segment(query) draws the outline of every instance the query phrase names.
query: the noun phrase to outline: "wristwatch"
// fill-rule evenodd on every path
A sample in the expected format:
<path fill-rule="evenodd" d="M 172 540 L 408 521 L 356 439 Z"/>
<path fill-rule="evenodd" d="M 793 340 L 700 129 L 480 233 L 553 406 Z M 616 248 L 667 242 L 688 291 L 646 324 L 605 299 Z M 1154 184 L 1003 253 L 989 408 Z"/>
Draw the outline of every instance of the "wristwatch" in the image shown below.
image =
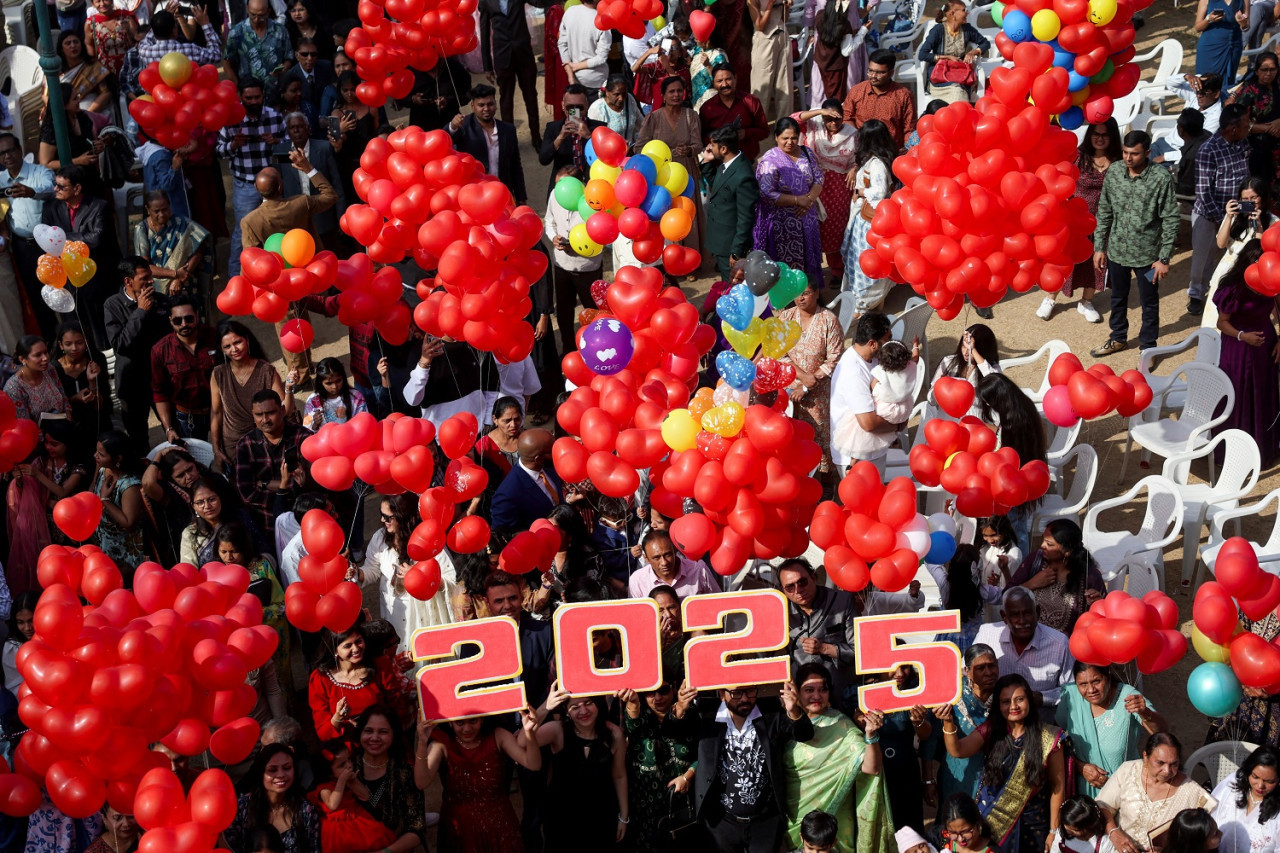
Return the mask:
<path fill-rule="evenodd" d="M 1158 262 L 1167 266 L 1170 264 L 1170 259 L 1166 257 L 1167 258 L 1158 258 Z"/>

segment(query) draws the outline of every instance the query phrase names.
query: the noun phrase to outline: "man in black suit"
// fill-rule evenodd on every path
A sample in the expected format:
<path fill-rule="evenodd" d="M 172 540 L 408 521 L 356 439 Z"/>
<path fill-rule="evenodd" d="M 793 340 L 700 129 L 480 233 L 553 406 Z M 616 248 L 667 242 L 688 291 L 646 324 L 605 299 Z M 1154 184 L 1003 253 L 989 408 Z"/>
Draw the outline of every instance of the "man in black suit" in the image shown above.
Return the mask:
<path fill-rule="evenodd" d="M 710 141 L 701 156 L 703 173 L 709 183 L 706 204 L 706 225 L 705 250 L 716 257 L 718 273 L 723 281 L 731 281 L 733 264 L 751 250 L 753 242 L 752 232 L 759 189 L 751 162 L 741 155 L 737 127 L 727 126 L 711 132 Z"/>
<path fill-rule="evenodd" d="M 557 505 L 565 500 L 564 485 L 552 467 L 551 450 L 555 438 L 548 430 L 534 428 L 527 430 L 518 439 L 519 463 L 505 476 L 495 492 L 491 506 L 491 520 L 493 527 L 519 531 L 527 529 L 535 520 L 545 517 Z"/>
<path fill-rule="evenodd" d="M 674 789 L 682 793 L 693 787 L 696 819 L 705 828 L 712 848 L 720 853 L 773 853 L 779 849 L 785 827 L 784 808 L 786 797 L 782 750 L 787 742 L 811 740 L 815 728 L 801 705 L 794 684 L 784 681 L 780 697 L 786 714 L 760 712 L 756 705 L 758 688 L 753 686 L 719 690 L 722 702 L 713 720 L 703 720 L 698 746 L 697 765 L 675 780 Z"/>
<path fill-rule="evenodd" d="M 447 127 L 454 117 L 461 112 L 461 107 L 470 101 L 470 92 L 464 88 L 470 80 L 470 75 L 455 57 L 439 59 L 429 70 L 414 70 L 414 86 L 408 100 L 410 124 L 428 131 Z M 456 86 L 464 86 L 460 93 Z"/>
<path fill-rule="evenodd" d="M 286 131 L 289 140 L 274 147 L 272 152 L 287 156 L 291 150 L 300 150 L 308 162 L 328 180 L 339 196 L 336 206 L 312 214 L 312 229 L 327 249 L 337 250 L 339 235 L 338 219 L 346 206 L 339 169 L 330 143 L 323 139 L 312 139 L 310 135 L 310 123 L 302 112 L 292 112 L 285 117 Z M 301 181 L 302 173 L 293 168 L 284 168 L 280 170 L 282 178 L 282 197 L 287 198 L 303 194 L 314 195 L 317 191 L 310 181 Z"/>
<path fill-rule="evenodd" d="M 486 173 L 497 176 L 510 190 L 517 204 L 524 204 L 527 199 L 524 176 L 514 126 L 507 121 L 500 121 L 495 118 L 497 110 L 494 87 L 479 83 L 471 91 L 473 113 L 469 116 L 455 115 L 450 124 L 450 129 L 456 149 L 471 155 L 484 166 Z"/>
<path fill-rule="evenodd" d="M 89 176 L 84 168 L 73 164 L 59 169 L 54 180 L 54 200 L 45 203 L 42 212 L 42 223 L 63 228 L 68 241 L 82 241 L 88 246 L 90 256 L 99 271 L 85 286 L 77 289 L 76 296 L 94 342 L 98 349 L 110 348 L 103 319 L 103 304 L 111 290 L 112 273 L 121 255 L 114 218 L 108 205 L 103 199 L 85 195 L 84 189 Z"/>
<path fill-rule="evenodd" d="M 565 166 L 572 165 L 580 175 L 589 175 L 589 166 L 586 161 L 585 147 L 594 129 L 607 125 L 587 118 L 588 90 L 580 84 L 572 83 L 567 86 L 562 101 L 566 119 L 549 122 L 544 130 L 538 156 L 541 165 L 551 165 L 548 187 L 548 194 L 552 191 L 557 173 Z"/>
<path fill-rule="evenodd" d="M 99 270 L 97 277 L 103 280 L 114 280 L 122 284 L 121 289 L 106 299 L 100 314 L 105 314 L 106 338 L 102 348 L 112 348 L 115 354 L 115 387 L 121 404 L 123 424 L 132 444 L 139 452 L 144 453 L 151 448 L 147 438 L 149 417 L 152 406 L 151 355 L 153 347 L 172 330 L 167 315 L 169 304 L 168 298 L 155 292 L 150 262 L 144 258 L 133 256 L 123 260 L 117 266 Z"/>
<path fill-rule="evenodd" d="M 491 82 L 496 82 L 501 93 L 501 113 L 503 122 L 514 125 L 514 90 L 518 81 L 526 108 L 533 147 L 537 149 L 541 146 L 540 123 L 536 85 L 537 67 L 527 23 L 524 0 L 478 0 L 480 48 L 483 67 Z M 551 0 L 532 0 L 531 5 L 546 9 Z"/>
<path fill-rule="evenodd" d="M 281 91 L 289 80 L 298 78 L 302 83 L 302 98 L 304 102 L 310 103 L 318 115 L 322 93 L 327 86 L 334 83 L 336 79 L 331 62 L 319 59 L 319 48 L 316 42 L 309 38 L 303 37 L 298 42 L 295 53 L 295 64 L 281 76 Z"/>

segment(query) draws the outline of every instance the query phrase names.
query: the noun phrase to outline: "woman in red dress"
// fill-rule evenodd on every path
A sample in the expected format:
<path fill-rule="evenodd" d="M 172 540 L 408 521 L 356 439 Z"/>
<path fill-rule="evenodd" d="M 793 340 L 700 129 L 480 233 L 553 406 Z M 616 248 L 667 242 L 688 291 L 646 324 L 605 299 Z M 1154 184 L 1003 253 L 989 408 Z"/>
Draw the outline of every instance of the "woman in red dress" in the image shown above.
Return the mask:
<path fill-rule="evenodd" d="M 374 661 L 366 659 L 366 637 L 363 627 L 357 625 L 340 634 L 325 630 L 308 688 L 309 702 L 317 735 L 322 741 L 347 737 L 354 733 L 355 719 L 366 709 L 374 705 L 394 703 L 398 694 L 389 671 L 376 667 Z"/>

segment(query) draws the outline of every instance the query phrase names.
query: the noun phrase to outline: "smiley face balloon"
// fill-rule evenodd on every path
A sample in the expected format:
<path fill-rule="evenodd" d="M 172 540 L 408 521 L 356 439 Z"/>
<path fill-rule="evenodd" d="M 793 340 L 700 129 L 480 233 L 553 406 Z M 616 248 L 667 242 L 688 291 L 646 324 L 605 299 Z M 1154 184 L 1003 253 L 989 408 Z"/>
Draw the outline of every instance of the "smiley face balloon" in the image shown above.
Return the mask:
<path fill-rule="evenodd" d="M 580 223 L 571 229 L 569 235 L 569 243 L 575 253 L 583 257 L 594 257 L 600 254 L 603 249 L 602 245 L 592 240 L 587 232 L 585 224 Z"/>

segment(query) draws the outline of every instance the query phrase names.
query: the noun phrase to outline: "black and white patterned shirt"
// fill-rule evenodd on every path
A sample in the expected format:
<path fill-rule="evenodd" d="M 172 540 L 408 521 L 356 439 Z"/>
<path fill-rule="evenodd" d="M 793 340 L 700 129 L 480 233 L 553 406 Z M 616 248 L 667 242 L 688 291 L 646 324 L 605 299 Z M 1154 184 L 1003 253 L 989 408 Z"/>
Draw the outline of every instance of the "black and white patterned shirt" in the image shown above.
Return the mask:
<path fill-rule="evenodd" d="M 268 106 L 264 106 L 259 117 L 246 116 L 242 122 L 224 127 L 219 131 L 216 149 L 218 157 L 228 160 L 233 178 L 240 181 L 253 182 L 259 171 L 273 164 L 273 144 L 286 141 L 284 120 L 280 113 Z M 232 142 L 237 134 L 244 134 L 247 138 L 246 144 L 237 151 L 232 148 Z M 269 142 L 263 138 L 268 135 L 274 136 L 274 142 Z"/>
<path fill-rule="evenodd" d="M 765 811 L 772 802 L 771 780 L 767 765 L 766 751 L 768 747 L 758 736 L 753 721 L 763 715 L 754 707 L 741 729 L 736 729 L 727 708 L 723 702 L 715 720 L 727 724 L 720 752 L 717 777 L 721 784 L 720 802 L 726 813 L 741 818 L 750 817 Z"/>

